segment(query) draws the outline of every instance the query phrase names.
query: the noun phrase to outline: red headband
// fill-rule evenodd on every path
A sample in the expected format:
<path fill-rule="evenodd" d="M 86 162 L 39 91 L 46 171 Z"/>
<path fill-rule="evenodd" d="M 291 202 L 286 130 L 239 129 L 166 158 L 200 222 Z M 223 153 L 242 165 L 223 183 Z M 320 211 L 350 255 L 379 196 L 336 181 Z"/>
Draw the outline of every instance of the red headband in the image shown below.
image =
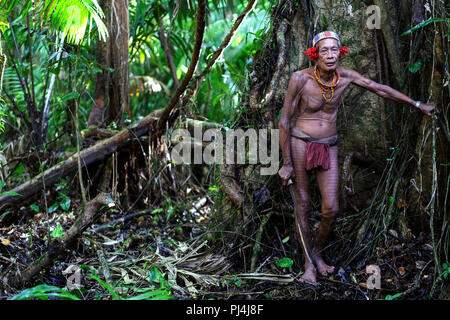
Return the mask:
<path fill-rule="evenodd" d="M 304 54 L 309 56 L 309 57 L 312 61 L 316 61 L 318 58 L 318 48 L 316 47 L 311 47 L 305 52 L 304 53 Z M 346 46 L 342 46 L 340 50 L 340 54 L 339 57 L 344 57 L 348 51 L 348 49 Z"/>

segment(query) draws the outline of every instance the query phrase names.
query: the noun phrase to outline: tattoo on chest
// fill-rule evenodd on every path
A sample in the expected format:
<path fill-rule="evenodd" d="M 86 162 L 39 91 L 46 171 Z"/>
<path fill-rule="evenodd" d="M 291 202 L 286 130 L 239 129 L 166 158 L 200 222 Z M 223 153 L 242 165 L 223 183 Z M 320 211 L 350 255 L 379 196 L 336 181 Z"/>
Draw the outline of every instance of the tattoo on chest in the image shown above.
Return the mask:
<path fill-rule="evenodd" d="M 323 111 L 327 113 L 332 113 L 335 109 L 335 103 L 334 99 L 330 102 L 325 101 L 322 97 L 318 98 L 311 96 L 306 96 L 305 99 L 304 107 L 302 111 L 309 113 L 317 112 L 319 111 Z"/>

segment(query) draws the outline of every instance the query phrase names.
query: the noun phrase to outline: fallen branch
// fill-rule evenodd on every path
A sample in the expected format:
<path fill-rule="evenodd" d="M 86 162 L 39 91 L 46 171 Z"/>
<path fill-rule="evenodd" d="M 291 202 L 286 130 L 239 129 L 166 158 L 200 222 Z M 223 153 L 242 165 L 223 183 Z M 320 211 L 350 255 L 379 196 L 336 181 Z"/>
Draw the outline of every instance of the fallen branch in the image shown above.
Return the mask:
<path fill-rule="evenodd" d="M 100 193 L 92 200 L 87 203 L 86 207 L 80 217 L 76 220 L 72 226 L 63 236 L 60 240 L 55 240 L 48 246 L 48 251 L 19 274 L 7 282 L 11 286 L 17 287 L 29 281 L 42 270 L 52 265 L 55 260 L 61 257 L 73 241 L 79 238 L 90 224 L 92 224 L 97 215 L 97 212 L 102 205 L 114 204 L 110 194 L 104 193 Z"/>
<path fill-rule="evenodd" d="M 158 119 L 157 116 L 160 111 L 152 113 L 146 117 L 116 134 L 108 139 L 100 141 L 96 144 L 88 148 L 81 151 L 79 155 L 82 166 L 88 165 L 96 161 L 104 159 L 114 152 L 131 142 L 134 138 L 138 138 L 148 132 L 149 128 L 153 127 Z M 17 203 L 27 198 L 43 188 L 44 184 L 47 187 L 58 181 L 59 178 L 64 177 L 76 171 L 77 167 L 78 153 L 76 153 L 66 160 L 47 170 L 26 182 L 9 191 L 7 195 L 0 196 L 0 210 L 7 204 Z"/>
<path fill-rule="evenodd" d="M 115 225 L 123 223 L 133 218 L 139 217 L 145 215 L 147 215 L 151 213 L 155 210 L 155 208 L 151 208 L 149 209 L 132 213 L 125 216 L 112 221 L 106 224 L 102 225 L 99 226 L 87 232 L 96 233 L 99 231 L 110 227 L 114 227 Z"/>
<path fill-rule="evenodd" d="M 86 166 L 96 161 L 102 160 L 108 157 L 109 155 L 130 143 L 134 138 L 138 138 L 148 132 L 149 128 L 154 127 L 162 110 L 156 110 L 149 115 L 138 122 L 119 132 L 108 139 L 99 141 L 94 145 L 81 151 L 80 158 L 82 166 Z M 59 178 L 69 175 L 77 170 L 77 163 L 78 153 L 74 153 L 66 160 L 43 172 L 32 179 L 8 191 L 7 195 L 0 196 L 0 209 L 9 204 L 17 203 L 31 196 L 43 188 L 45 183 L 46 188 L 57 182 Z M 186 124 L 190 127 L 194 125 L 205 124 L 196 120 L 190 119 L 186 119 Z M 214 126 L 206 124 L 206 128 Z"/>

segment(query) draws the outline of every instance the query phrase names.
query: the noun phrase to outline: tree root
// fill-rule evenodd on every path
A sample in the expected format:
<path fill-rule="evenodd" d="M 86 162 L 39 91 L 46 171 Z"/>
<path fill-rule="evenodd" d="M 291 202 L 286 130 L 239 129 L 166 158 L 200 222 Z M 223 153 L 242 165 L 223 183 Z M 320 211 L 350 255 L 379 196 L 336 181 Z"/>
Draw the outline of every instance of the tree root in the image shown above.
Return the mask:
<path fill-rule="evenodd" d="M 269 220 L 272 214 L 272 212 L 270 212 L 262 217 L 262 220 L 259 226 L 258 231 L 256 235 L 255 243 L 253 249 L 252 257 L 251 262 L 251 266 L 250 268 L 251 272 L 254 272 L 256 268 L 256 264 L 261 245 L 261 240 L 263 231 L 265 226 Z"/>
<path fill-rule="evenodd" d="M 361 167 L 366 168 L 371 166 L 375 163 L 375 159 L 369 156 L 365 156 L 358 152 L 350 152 L 345 158 L 342 169 L 342 174 L 343 188 L 341 193 L 343 201 L 342 208 L 345 210 L 349 205 L 354 210 L 358 212 L 359 210 L 349 201 L 348 196 L 354 194 L 354 190 L 351 186 L 352 175 L 351 174 L 351 165 L 357 165 Z"/>
<path fill-rule="evenodd" d="M 370 158 L 372 157 L 365 156 L 358 152 L 350 152 L 346 157 L 343 164 L 342 174 L 343 176 L 343 180 L 346 184 L 350 181 L 351 177 L 351 173 L 350 170 L 352 165 L 354 164 L 363 167 L 368 167 L 374 163 L 376 159 Z M 353 192 L 353 190 L 350 191 Z"/>
<path fill-rule="evenodd" d="M 235 171 L 235 165 L 229 165 L 223 164 L 220 168 L 220 177 L 222 184 L 223 189 L 229 198 L 235 205 L 240 206 L 244 203 L 244 194 L 241 188 L 237 182 Z"/>
<path fill-rule="evenodd" d="M 269 85 L 269 88 L 264 98 L 261 102 L 261 106 L 264 110 L 264 106 L 268 106 L 272 105 L 275 95 L 277 87 L 278 89 L 280 79 L 283 73 L 283 69 L 286 63 L 287 59 L 287 53 L 286 30 L 287 32 L 289 22 L 285 19 L 284 19 L 276 32 L 277 44 L 280 50 L 275 67 L 275 70 Z"/>

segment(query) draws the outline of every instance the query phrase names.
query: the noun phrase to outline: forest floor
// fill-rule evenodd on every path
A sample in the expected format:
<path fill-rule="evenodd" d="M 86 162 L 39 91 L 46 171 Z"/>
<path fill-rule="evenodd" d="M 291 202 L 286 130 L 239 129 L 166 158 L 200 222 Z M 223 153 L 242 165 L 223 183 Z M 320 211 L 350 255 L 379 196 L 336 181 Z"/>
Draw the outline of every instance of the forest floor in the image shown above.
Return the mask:
<path fill-rule="evenodd" d="M 296 281 L 303 271 L 301 255 L 290 226 L 281 218 L 274 216 L 267 225 L 261 239 L 256 271 L 248 271 L 252 249 L 232 251 L 232 243 L 225 249 L 220 241 L 213 242 L 208 229 L 210 212 L 213 201 L 207 195 L 199 196 L 201 207 L 184 212 L 182 216 L 170 219 L 174 223 L 167 223 L 167 211 L 160 209 L 147 210 L 130 216 L 124 221 L 117 220 L 123 217 L 117 210 L 109 209 L 88 228 L 61 260 L 56 260 L 52 267 L 45 269 L 25 287 L 29 288 L 44 284 L 63 288 L 67 286 L 74 295 L 87 300 L 114 299 L 127 299 L 147 293 L 146 298 L 161 299 L 301 299 L 313 300 L 328 299 L 368 300 L 373 299 L 449 299 L 439 294 L 445 289 L 441 282 L 433 288 L 436 277 L 434 273 L 432 249 L 427 238 L 422 235 L 407 241 L 400 240 L 394 231 L 387 235 L 383 247 L 377 247 L 375 255 L 366 261 L 356 261 L 344 266 L 346 259 L 346 238 L 337 233 L 324 253 L 326 260 L 337 266 L 334 274 L 328 277 L 318 277 L 318 284 L 314 286 Z M 25 206 L 17 208 L 17 212 L 11 213 L 21 217 L 16 223 L 0 228 L 0 275 L 3 279 L 12 271 L 22 270 L 48 250 L 48 240 L 59 237 L 74 223 L 81 203 L 58 197 L 46 213 L 32 213 Z M 380 289 L 369 289 L 367 284 L 370 274 L 366 273 L 366 265 L 377 265 L 380 269 Z M 10 299 L 22 290 L 6 287 L 0 294 L 0 299 Z M 288 266 L 278 263 L 284 257 L 292 257 L 293 264 Z M 227 257 L 220 254 L 228 251 Z"/>

